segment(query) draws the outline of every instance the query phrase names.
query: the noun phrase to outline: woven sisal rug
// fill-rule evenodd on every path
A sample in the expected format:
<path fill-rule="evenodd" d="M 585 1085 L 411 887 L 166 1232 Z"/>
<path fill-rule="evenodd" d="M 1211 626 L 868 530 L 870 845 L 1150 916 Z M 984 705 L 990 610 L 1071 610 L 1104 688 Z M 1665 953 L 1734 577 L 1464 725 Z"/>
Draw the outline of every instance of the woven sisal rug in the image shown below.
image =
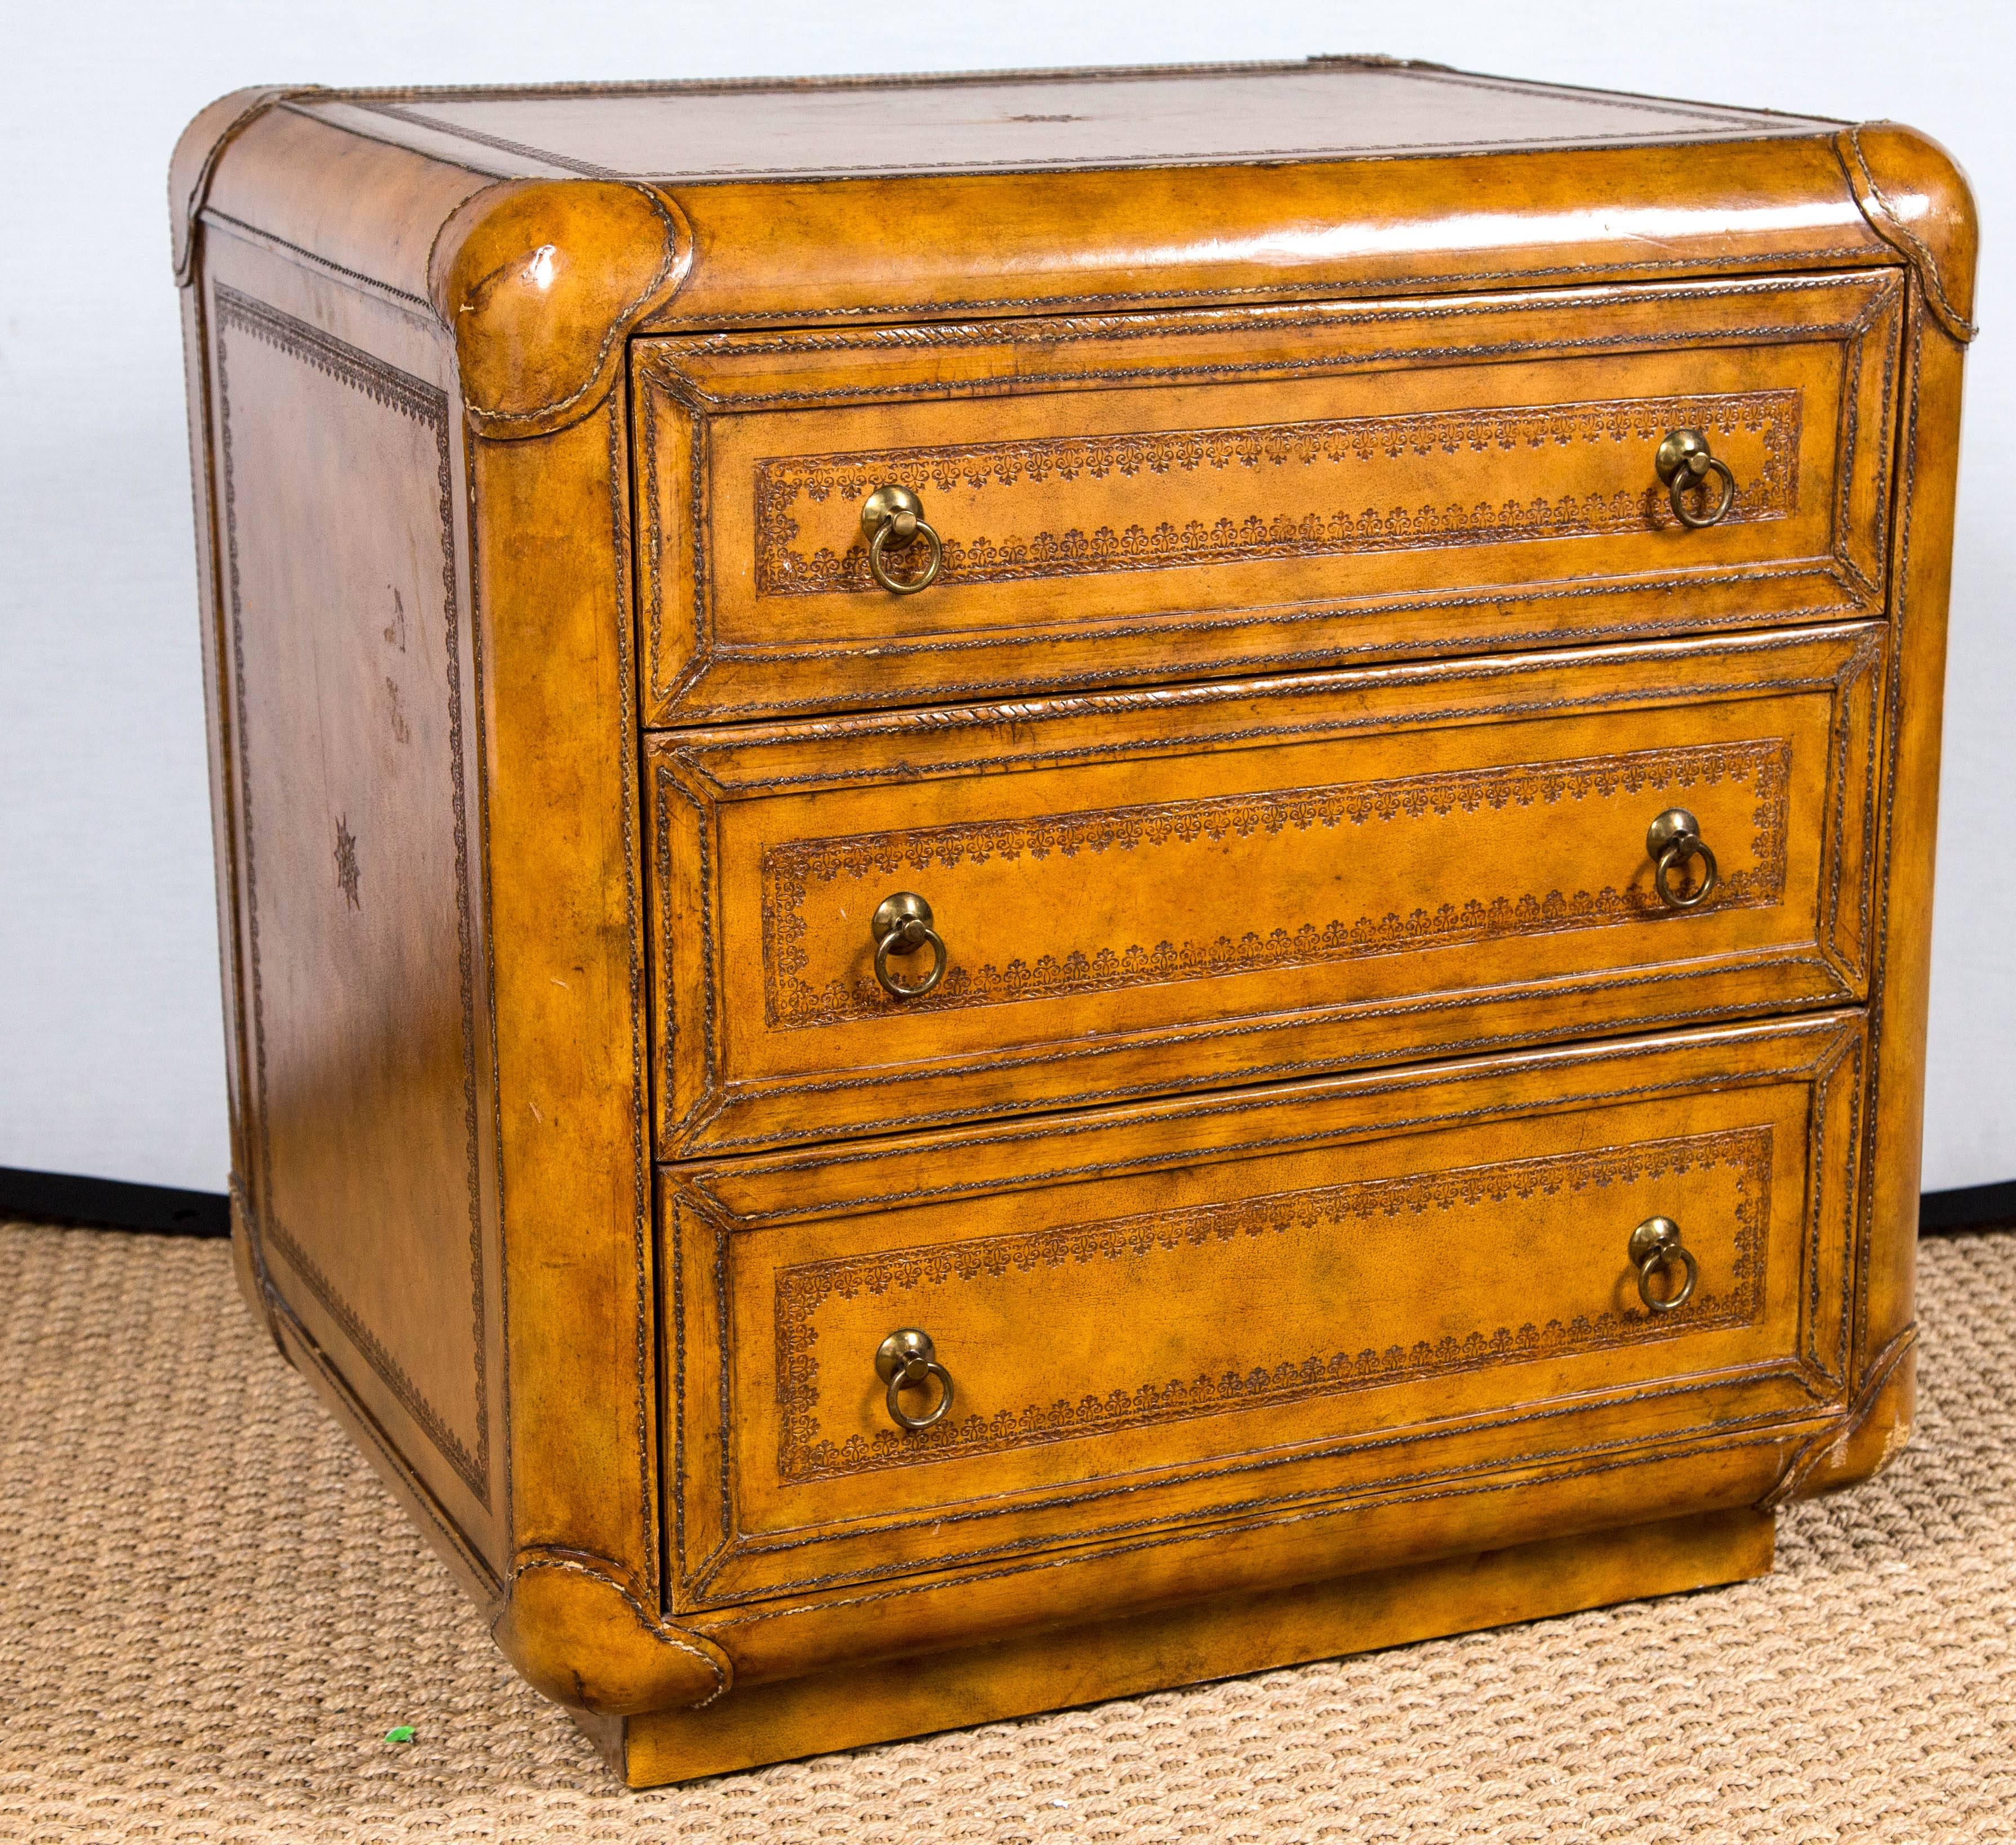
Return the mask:
<path fill-rule="evenodd" d="M 0 1235 L 0 1840 L 201 1842 L 769 1840 L 907 1845 L 1111 1841 L 1880 1840 L 2016 1840 L 2016 1233 L 1929 1241 L 1922 1246 L 1921 1426 L 1906 1457 L 1877 1483 L 1783 1518 L 1777 1573 L 1760 1582 L 639 1794 L 621 1790 L 563 1715 L 516 1681 L 446 1575 L 239 1306 L 221 1244 L 10 1225 Z"/>

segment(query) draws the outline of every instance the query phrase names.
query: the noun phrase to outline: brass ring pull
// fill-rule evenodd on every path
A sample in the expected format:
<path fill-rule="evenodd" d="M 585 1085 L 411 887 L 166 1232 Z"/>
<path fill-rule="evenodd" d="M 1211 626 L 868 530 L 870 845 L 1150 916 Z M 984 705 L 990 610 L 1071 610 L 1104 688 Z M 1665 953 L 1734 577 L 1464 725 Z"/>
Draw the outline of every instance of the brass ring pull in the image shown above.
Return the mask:
<path fill-rule="evenodd" d="M 1672 510 L 1682 525 L 1697 529 L 1715 525 L 1729 513 L 1737 492 L 1733 475 L 1727 465 L 1712 454 L 1707 439 L 1697 430 L 1683 429 L 1667 434 L 1655 453 L 1655 467 L 1661 481 L 1667 484 Z M 1712 508 L 1698 514 L 1690 509 L 1686 497 L 1690 490 L 1703 485 L 1711 474 L 1719 478 L 1721 491 Z"/>
<path fill-rule="evenodd" d="M 954 1400 L 954 1386 L 948 1371 L 936 1360 L 934 1342 L 927 1334 L 914 1328 L 904 1328 L 888 1335 L 877 1348 L 875 1358 L 877 1373 L 887 1383 L 886 1406 L 892 1422 L 908 1433 L 927 1429 L 945 1416 Z M 936 1404 L 923 1417 L 913 1417 L 902 1408 L 899 1395 L 906 1389 L 925 1385 L 930 1379 L 936 1379 L 940 1389 Z"/>
<path fill-rule="evenodd" d="M 1646 1308 L 1654 1315 L 1672 1312 L 1684 1305 L 1694 1294 L 1699 1275 L 1696 1259 L 1683 1245 L 1679 1226 L 1669 1218 L 1655 1216 L 1643 1221 L 1633 1231 L 1628 1245 L 1628 1256 L 1636 1269 L 1638 1292 Z M 1651 1279 L 1661 1269 L 1676 1263 L 1684 1269 L 1684 1279 L 1677 1291 L 1662 1299 L 1651 1292 Z"/>
<path fill-rule="evenodd" d="M 913 892 L 902 892 L 887 897 L 878 906 L 871 919 L 870 935 L 876 945 L 874 969 L 878 981 L 887 993 L 899 1000 L 920 997 L 934 989 L 947 969 L 949 957 L 944 942 L 933 927 L 933 913 L 927 900 Z M 891 955 L 910 953 L 928 945 L 934 956 L 930 971 L 920 981 L 904 982 L 891 973 L 888 964 Z"/>
<path fill-rule="evenodd" d="M 868 568 L 875 582 L 886 591 L 901 596 L 917 593 L 936 581 L 943 562 L 943 546 L 935 530 L 923 519 L 921 500 L 913 490 L 897 484 L 884 484 L 864 502 L 861 517 L 862 529 L 869 539 Z M 920 536 L 926 541 L 929 556 L 923 570 L 907 579 L 889 573 L 884 554 L 889 545 L 906 546 Z"/>
<path fill-rule="evenodd" d="M 1659 897 L 1669 908 L 1688 910 L 1703 903 L 1717 887 L 1718 868 L 1715 855 L 1702 838 L 1699 823 L 1688 810 L 1675 808 L 1661 814 L 1651 824 L 1647 834 L 1647 850 L 1654 865 L 1654 884 Z M 1695 858 L 1701 861 L 1701 875 L 1698 886 L 1689 895 L 1679 894 L 1672 883 L 1673 874 Z"/>

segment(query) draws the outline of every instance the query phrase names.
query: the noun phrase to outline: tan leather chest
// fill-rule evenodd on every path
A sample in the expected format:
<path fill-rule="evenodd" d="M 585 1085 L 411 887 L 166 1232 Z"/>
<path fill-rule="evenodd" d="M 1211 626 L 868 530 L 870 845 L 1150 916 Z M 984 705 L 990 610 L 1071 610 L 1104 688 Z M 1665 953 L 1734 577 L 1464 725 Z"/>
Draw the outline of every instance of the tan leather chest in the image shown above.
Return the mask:
<path fill-rule="evenodd" d="M 175 167 L 229 996 L 237 1249 L 247 1298 L 470 1585 L 506 1652 L 642 1785 L 1760 1573 L 1780 1503 L 1863 1478 L 1905 1439 L 1913 1407 L 1912 1259 L 1947 559 L 1975 231 L 1964 181 L 1913 132 L 1492 82 L 1424 67 L 1321 59 L 1305 66 L 598 91 L 243 92 L 193 124 Z"/>

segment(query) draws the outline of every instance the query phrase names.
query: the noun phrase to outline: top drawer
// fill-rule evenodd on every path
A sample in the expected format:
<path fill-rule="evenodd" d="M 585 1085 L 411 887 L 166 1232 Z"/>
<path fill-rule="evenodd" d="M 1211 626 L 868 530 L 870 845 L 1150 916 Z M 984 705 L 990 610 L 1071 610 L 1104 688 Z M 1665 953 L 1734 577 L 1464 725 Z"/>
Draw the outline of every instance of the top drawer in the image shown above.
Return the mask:
<path fill-rule="evenodd" d="M 1902 279 L 1880 270 L 1714 285 L 1643 286 L 1384 303 L 640 340 L 633 348 L 646 722 L 907 704 L 1420 654 L 1769 624 L 1880 611 Z M 860 514 L 867 495 L 889 481 L 913 488 L 943 548 L 937 578 L 917 594 L 893 594 L 872 578 Z M 1664 436 L 1698 429 L 1734 480 L 1726 516 L 1701 530 L 1676 519 L 1654 463 Z M 913 578 L 927 559 L 923 542 L 886 552 L 889 576 Z"/>

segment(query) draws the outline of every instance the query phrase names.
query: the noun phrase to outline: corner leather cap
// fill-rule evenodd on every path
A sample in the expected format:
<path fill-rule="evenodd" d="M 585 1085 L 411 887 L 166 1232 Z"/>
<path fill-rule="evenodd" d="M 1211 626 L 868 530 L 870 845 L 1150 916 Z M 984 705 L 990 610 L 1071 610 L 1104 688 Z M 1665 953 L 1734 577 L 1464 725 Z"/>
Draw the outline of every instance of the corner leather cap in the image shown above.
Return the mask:
<path fill-rule="evenodd" d="M 734 1681 L 732 1664 L 721 1649 L 700 1636 L 660 1621 L 603 1562 L 572 1554 L 538 1553 L 520 1556 L 502 1612 L 492 1625 L 493 1638 L 517 1670 L 542 1693 L 556 1702 L 605 1715 L 620 1716 L 706 1705 L 725 1693 Z"/>
<path fill-rule="evenodd" d="M 231 142 L 256 118 L 283 101 L 321 93 L 321 85 L 286 87 L 252 87 L 231 92 L 212 103 L 192 119 L 178 139 L 171 159 L 168 181 L 174 269 L 178 286 L 188 286 L 193 279 L 194 228 L 219 163 Z"/>
<path fill-rule="evenodd" d="M 1873 229 L 1910 261 L 1918 275 L 1929 309 L 1945 332 L 1962 344 L 1972 339 L 1978 329 L 1971 317 L 1978 240 L 1978 215 L 1965 174 L 1942 146 L 1915 130 L 1890 122 L 1871 122 L 1845 130 L 1834 137 L 1835 147 L 1858 204 Z"/>
<path fill-rule="evenodd" d="M 429 265 L 430 295 L 455 341 L 465 405 L 472 425 L 491 439 L 541 435 L 565 427 L 590 413 L 610 388 L 630 327 L 676 290 L 690 263 L 693 238 L 682 213 L 669 198 L 643 183 L 585 178 L 509 181 L 483 189 L 459 206 L 437 235 Z"/>

